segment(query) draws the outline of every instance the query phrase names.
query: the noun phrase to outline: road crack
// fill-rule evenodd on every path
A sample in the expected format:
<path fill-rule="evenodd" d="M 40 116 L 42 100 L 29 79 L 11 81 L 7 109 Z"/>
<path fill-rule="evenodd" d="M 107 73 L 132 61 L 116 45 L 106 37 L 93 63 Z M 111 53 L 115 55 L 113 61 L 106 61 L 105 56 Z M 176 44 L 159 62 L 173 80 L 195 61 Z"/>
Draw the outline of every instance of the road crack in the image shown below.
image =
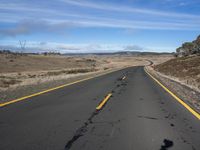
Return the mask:
<path fill-rule="evenodd" d="M 97 114 L 101 111 L 95 110 L 92 114 L 81 127 L 77 130 L 76 131 L 74 135 L 71 139 L 72 140 L 69 140 L 65 146 L 65 150 L 69 150 L 71 148 L 75 141 L 76 142 L 80 137 L 84 136 L 84 135 L 88 130 L 88 126 L 93 123 L 92 120 L 96 115 L 99 115 Z"/>
<path fill-rule="evenodd" d="M 65 146 L 65 150 L 67 150 L 71 149 L 72 145 L 81 137 L 85 135 L 85 134 L 88 130 L 88 126 L 94 122 L 92 121 L 94 117 L 100 113 L 100 112 L 104 107 L 106 103 L 105 103 L 103 107 L 100 109 L 96 109 L 91 115 L 84 123 L 81 127 L 77 129 L 73 137 L 69 140 Z M 115 91 L 116 89 L 122 87 L 120 86 L 125 86 L 128 84 L 123 82 L 123 80 L 126 78 L 122 77 L 124 78 L 120 78 L 116 80 L 122 83 L 119 84 L 119 82 L 116 87 L 112 90 L 111 94 L 115 93 Z"/>

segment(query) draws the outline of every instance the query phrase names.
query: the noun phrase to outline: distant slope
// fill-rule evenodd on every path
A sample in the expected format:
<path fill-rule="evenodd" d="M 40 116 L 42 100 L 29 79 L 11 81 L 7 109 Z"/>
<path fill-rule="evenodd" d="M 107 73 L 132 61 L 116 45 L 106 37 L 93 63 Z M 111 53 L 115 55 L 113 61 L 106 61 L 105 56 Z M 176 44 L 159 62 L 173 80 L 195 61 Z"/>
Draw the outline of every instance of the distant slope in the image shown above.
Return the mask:
<path fill-rule="evenodd" d="M 155 70 L 169 76 L 175 77 L 183 81 L 188 84 L 197 87 L 199 90 L 200 88 L 200 56 L 189 56 L 191 57 L 186 57 L 176 58 L 168 61 L 164 63 L 160 64 L 156 66 L 155 65 Z"/>
<path fill-rule="evenodd" d="M 132 51 L 120 51 L 116 52 L 106 52 L 102 53 L 104 52 L 98 53 L 66 53 L 63 55 L 129 55 L 140 56 L 153 55 L 157 55 L 155 56 L 160 55 L 173 55 L 173 53 L 161 52 L 157 53 L 159 52 L 148 52 Z"/>

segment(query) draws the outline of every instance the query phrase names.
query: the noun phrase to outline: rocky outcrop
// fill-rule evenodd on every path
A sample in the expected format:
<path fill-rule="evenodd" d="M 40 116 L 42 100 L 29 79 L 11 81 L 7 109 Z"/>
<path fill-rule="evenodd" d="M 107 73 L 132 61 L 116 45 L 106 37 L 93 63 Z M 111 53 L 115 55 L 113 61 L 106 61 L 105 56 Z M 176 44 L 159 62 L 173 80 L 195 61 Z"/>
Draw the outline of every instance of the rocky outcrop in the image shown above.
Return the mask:
<path fill-rule="evenodd" d="M 182 44 L 182 46 L 176 49 L 177 55 L 178 56 L 187 56 L 195 54 L 198 54 L 199 56 L 200 52 L 200 35 L 199 35 L 196 40 L 195 40 L 191 42 L 186 42 Z"/>

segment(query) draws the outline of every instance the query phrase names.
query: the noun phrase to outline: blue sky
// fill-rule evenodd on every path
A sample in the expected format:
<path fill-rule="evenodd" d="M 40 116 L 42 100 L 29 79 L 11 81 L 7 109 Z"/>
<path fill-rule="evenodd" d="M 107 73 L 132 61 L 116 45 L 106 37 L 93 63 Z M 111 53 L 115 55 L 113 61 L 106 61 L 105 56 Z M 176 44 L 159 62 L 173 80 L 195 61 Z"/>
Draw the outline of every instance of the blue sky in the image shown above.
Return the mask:
<path fill-rule="evenodd" d="M 126 50 L 135 51 L 173 52 L 179 46 L 184 42 L 194 40 L 200 33 L 200 0 L 108 0 L 49 0 L 45 1 L 37 0 L 32 1 L 28 0 L 0 0 L 0 48 L 8 48 L 14 50 L 20 50 L 19 41 L 27 41 L 26 48 L 26 52 L 33 51 L 37 52 L 48 51 L 73 52 L 105 52 Z"/>

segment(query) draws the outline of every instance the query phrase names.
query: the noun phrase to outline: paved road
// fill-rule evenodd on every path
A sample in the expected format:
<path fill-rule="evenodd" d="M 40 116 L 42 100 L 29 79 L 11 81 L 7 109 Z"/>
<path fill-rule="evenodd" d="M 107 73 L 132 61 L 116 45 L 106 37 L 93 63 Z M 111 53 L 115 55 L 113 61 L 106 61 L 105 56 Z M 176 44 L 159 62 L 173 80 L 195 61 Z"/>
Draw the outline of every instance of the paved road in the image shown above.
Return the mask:
<path fill-rule="evenodd" d="M 3 150 L 92 150 L 164 150 L 170 149 L 179 150 L 200 150 L 200 121 L 196 118 L 187 110 L 167 93 L 144 72 L 143 67 L 133 67 L 118 71 L 70 86 L 19 102 L 2 108 L 0 108 L 0 149 Z M 112 96 L 100 112 L 95 109 L 105 96 L 112 91 Z M 124 80 L 120 79 L 126 76 Z"/>

